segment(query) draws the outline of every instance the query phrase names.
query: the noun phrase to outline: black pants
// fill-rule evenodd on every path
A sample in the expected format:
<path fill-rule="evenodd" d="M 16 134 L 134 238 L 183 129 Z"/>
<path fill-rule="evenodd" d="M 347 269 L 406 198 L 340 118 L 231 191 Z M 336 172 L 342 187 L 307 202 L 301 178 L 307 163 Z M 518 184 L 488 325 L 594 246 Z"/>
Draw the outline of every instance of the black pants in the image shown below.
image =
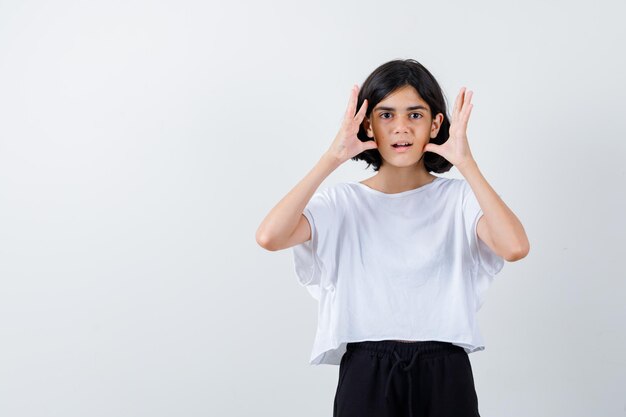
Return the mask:
<path fill-rule="evenodd" d="M 386 340 L 348 343 L 339 367 L 339 377 L 335 396 L 333 417 L 479 417 L 478 404 L 470 361 L 467 354 L 462 347 L 447 342 L 433 341 L 421 341 L 409 343 Z"/>

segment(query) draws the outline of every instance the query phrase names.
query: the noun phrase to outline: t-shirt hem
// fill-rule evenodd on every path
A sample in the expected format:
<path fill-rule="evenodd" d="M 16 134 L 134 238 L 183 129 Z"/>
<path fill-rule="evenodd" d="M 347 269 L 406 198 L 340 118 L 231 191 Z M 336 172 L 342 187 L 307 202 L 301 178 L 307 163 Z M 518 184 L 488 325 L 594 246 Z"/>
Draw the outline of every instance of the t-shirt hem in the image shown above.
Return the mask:
<path fill-rule="evenodd" d="M 404 340 L 404 336 L 382 337 L 378 338 L 372 337 L 357 339 L 347 339 L 321 352 L 314 352 L 310 358 L 309 365 L 340 365 L 341 358 L 347 349 L 347 343 L 355 343 L 365 341 L 398 340 Z M 477 345 L 462 341 L 454 340 L 445 340 L 429 338 L 421 340 L 439 340 L 452 343 L 463 348 L 467 354 L 485 350 L 485 346 L 482 344 Z"/>

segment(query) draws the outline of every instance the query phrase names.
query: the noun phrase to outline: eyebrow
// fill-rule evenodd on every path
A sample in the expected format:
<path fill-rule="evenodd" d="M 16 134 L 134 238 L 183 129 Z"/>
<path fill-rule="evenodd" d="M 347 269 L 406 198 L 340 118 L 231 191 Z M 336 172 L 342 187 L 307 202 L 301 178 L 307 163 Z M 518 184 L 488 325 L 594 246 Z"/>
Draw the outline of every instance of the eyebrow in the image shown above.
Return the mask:
<path fill-rule="evenodd" d="M 415 105 L 417 106 L 411 106 L 406 108 L 407 111 L 416 110 L 428 110 L 425 106 L 419 105 Z M 395 108 L 383 106 L 379 106 L 374 109 L 374 110 L 378 111 L 379 110 L 391 111 L 395 111 Z"/>

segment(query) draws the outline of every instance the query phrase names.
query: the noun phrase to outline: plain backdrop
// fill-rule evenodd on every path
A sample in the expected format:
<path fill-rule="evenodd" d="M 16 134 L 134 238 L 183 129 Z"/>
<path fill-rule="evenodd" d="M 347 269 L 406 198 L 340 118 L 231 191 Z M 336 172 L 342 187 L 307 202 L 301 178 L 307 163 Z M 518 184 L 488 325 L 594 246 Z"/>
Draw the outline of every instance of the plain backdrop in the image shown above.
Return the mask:
<path fill-rule="evenodd" d="M 475 92 L 467 137 L 481 172 L 523 223 L 531 243 L 531 253 L 522 261 L 504 264 L 478 316 L 487 349 L 470 355 L 482 417 L 626 416 L 626 321 L 625 292 L 626 202 L 625 27 L 623 5 L 617 1 L 398 1 L 295 2 L 291 1 L 0 1 L 0 415 L 9 417 L 212 416 L 331 416 L 339 367 L 308 365 L 316 326 L 317 303 L 296 281 L 291 250 L 268 252 L 256 244 L 255 231 L 267 213 L 313 167 L 337 133 L 352 86 L 389 59 L 417 59 L 436 76 L 451 106 L 462 85 Z M 363 163 L 348 161 L 328 177 L 322 186 L 345 180 L 362 180 L 375 174 Z M 456 168 L 442 176 L 461 177 Z"/>

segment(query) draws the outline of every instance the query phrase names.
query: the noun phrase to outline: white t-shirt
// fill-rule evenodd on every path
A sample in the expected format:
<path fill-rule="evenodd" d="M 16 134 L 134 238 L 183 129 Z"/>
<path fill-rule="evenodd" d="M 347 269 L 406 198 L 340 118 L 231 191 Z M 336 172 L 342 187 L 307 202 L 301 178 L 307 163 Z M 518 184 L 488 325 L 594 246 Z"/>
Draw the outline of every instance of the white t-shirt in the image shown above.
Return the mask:
<path fill-rule="evenodd" d="M 293 247 L 295 272 L 299 281 L 318 302 L 318 324 L 309 364 L 339 364 L 347 343 L 368 340 L 430 340 L 447 341 L 464 348 L 467 353 L 485 349 L 475 314 L 483 304 L 486 292 L 494 277 L 503 268 L 504 260 L 493 252 L 476 234 L 476 226 L 482 212 L 474 193 L 465 179 L 437 177 L 433 181 L 415 189 L 393 194 L 383 193 L 358 182 L 342 182 L 316 191 L 303 211 L 312 228 L 312 239 Z"/>

